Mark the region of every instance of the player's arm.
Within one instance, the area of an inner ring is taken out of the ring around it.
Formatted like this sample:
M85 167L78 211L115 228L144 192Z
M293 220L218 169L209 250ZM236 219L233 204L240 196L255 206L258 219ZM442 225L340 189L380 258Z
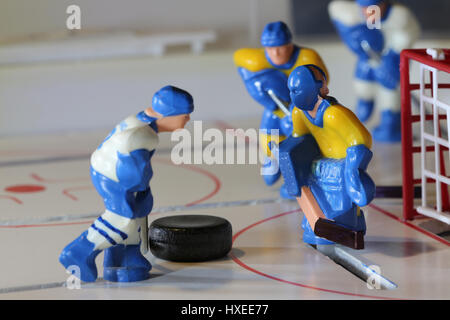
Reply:
M234 62L249 94L259 103L269 110L275 111L277 107L276 103L272 100L268 94L268 90L272 90L278 98L289 103L290 101L289 91L287 87L287 76L282 72L271 67L265 57L263 49L240 49L234 53Z
M402 50L407 48L411 48L414 43L420 35L420 26L417 19L411 11L406 7L397 3L392 9L390 20L391 18L393 22L393 25L390 30L389 36L388 34L390 47L389 50L399 55Z
M129 154L123 154L118 151L118 158L116 166L116 174L120 184L124 189L136 191L141 191L145 190L148 186L148 180L145 173L149 170L148 166L150 165L148 158L149 159L150 152L147 150L141 149L133 151Z
M349 48L352 51L361 58L368 59L369 57L361 45L361 41L365 39L370 39L368 29L361 17L359 5L353 1L346 1L336 0L329 3L328 10L330 18L342 40Z
M136 130L126 130L120 133L117 140L122 141L120 145L117 146L117 155L116 174L121 186L128 190L139 191L145 191L148 187L148 183L151 177L151 169L150 158L158 143L158 136L153 130L146 125L144 125Z
M387 48L383 52L381 63L375 71L375 75L378 81L384 85L385 87L393 90L397 88L400 80L400 72L399 68L400 62L400 53L403 49L410 48L418 37L420 32L420 27L415 17L410 10L402 5L395 5L392 9L390 20L395 24L391 27L387 36L389 39Z
M366 171L369 163L372 157L372 153L370 150L372 143L372 139L370 134L364 126L354 114L348 109L342 106L332 106L326 111L324 119L324 125L336 132L346 145L345 170L344 174L345 178L345 190L354 203L360 206L364 206L371 202L375 194L375 184Z
M279 150L279 161L280 167L288 192L291 196L300 197L302 194L301 190L303 186L307 185L307 181L310 174L313 161L321 156L320 150L314 138L311 134L306 134L299 137L290 136L285 140L280 143Z

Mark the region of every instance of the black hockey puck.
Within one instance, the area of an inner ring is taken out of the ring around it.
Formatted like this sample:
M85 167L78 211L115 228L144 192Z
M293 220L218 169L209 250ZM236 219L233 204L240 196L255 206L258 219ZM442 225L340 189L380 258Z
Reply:
M206 261L220 258L224 256L231 250L232 244L232 227L229 221L220 217L205 215L177 215L157 219L151 223L149 230L149 246L153 255L159 258L176 262L195 262Z

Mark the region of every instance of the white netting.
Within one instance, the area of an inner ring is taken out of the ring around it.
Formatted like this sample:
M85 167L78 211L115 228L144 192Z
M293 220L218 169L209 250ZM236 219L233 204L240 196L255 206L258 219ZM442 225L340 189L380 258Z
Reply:
M426 64L420 63L420 89L419 93L420 137L421 186L422 190L421 205L417 208L417 212L440 220L450 225L450 213L447 209L450 186L449 170L450 154L449 155L450 141L449 137L450 125L448 119L450 119L450 99L448 99L448 93L444 93L439 88L440 79L439 74L443 72ZM447 77L449 75L444 72Z

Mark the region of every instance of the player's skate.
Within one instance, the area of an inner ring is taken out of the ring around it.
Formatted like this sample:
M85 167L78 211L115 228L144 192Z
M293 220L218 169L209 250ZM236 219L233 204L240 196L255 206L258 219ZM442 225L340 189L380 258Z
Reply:
M393 112L389 110L386 110L381 113L381 118L380 123L373 131L373 137L376 141L387 142L397 142L401 141L401 129L400 116L400 112Z
M100 253L100 250L94 250L94 244L87 239L87 230L76 239L64 248L59 258L60 263L67 269L71 266L75 265L79 267L80 271L80 280L87 282L94 282L97 278L97 269L95 264L95 260L96 256Z
M104 272L103 279L114 282L129 282L145 280L150 277L149 272L152 267L150 263L142 254L140 250L140 245L124 245L120 244L112 247L105 250L104 263Z
M274 163L274 160L269 157L266 157L264 161L263 167L263 171L265 171L271 174L263 174L263 179L266 185L270 186L277 182L281 175L279 168L274 174L273 171L276 171L271 169Z
M360 121L365 122L371 117L374 107L374 101L365 100L363 99L359 99L358 102L356 111L357 117L358 117Z

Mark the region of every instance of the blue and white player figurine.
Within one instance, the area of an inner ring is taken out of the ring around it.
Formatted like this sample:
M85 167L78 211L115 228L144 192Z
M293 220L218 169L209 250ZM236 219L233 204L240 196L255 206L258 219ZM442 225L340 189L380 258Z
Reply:
M409 9L402 5L386 0L358 0L354 2L335 0L330 3L328 8L329 14L340 36L344 42L358 57L355 73L355 90L358 99L356 113L361 121L366 122L372 115L375 104L380 110L380 123L373 131L373 136L376 141L389 142L397 142L401 140L400 116L400 94L399 90L400 72L399 68L401 51L406 48L410 48L418 37L420 32L420 27L415 17Z
M128 282L148 279L151 265L141 252L141 241L148 241L140 236L147 231L146 218L153 208L153 198L149 184L153 174L151 163L151 159L158 144L158 132L170 132L183 128L189 120L194 107L192 97L188 92L172 86L166 86L154 94L151 107L135 115L130 116L117 125L91 156L91 179L97 191L104 200L105 212L84 232L76 239L64 248L59 258L64 267L71 270L75 266L79 268L81 281L91 282L97 280L96 256L105 249L103 279L116 282Z
M284 22L279 21L269 23L265 26L261 36L261 44L264 48L243 48L236 51L234 55L234 62L249 94L253 98L265 108L260 125L262 132L260 136L260 144L266 146L273 140L281 141L290 135L292 131L292 123L290 117L285 114L289 112L290 98L287 86L287 79L292 70L301 65L308 64L318 65L329 77L327 70L319 54L313 49L298 46L292 43L292 36L290 30ZM265 183L270 186L274 184L280 176L280 171L278 170L272 174L267 174L263 176ZM267 155L264 166L268 168L273 168L272 162L277 160L271 156L271 151L263 148ZM279 108L271 96L270 92L287 105L285 112ZM290 198L283 184L280 191L280 195L285 198ZM279 130L279 136L270 135L271 130Z

